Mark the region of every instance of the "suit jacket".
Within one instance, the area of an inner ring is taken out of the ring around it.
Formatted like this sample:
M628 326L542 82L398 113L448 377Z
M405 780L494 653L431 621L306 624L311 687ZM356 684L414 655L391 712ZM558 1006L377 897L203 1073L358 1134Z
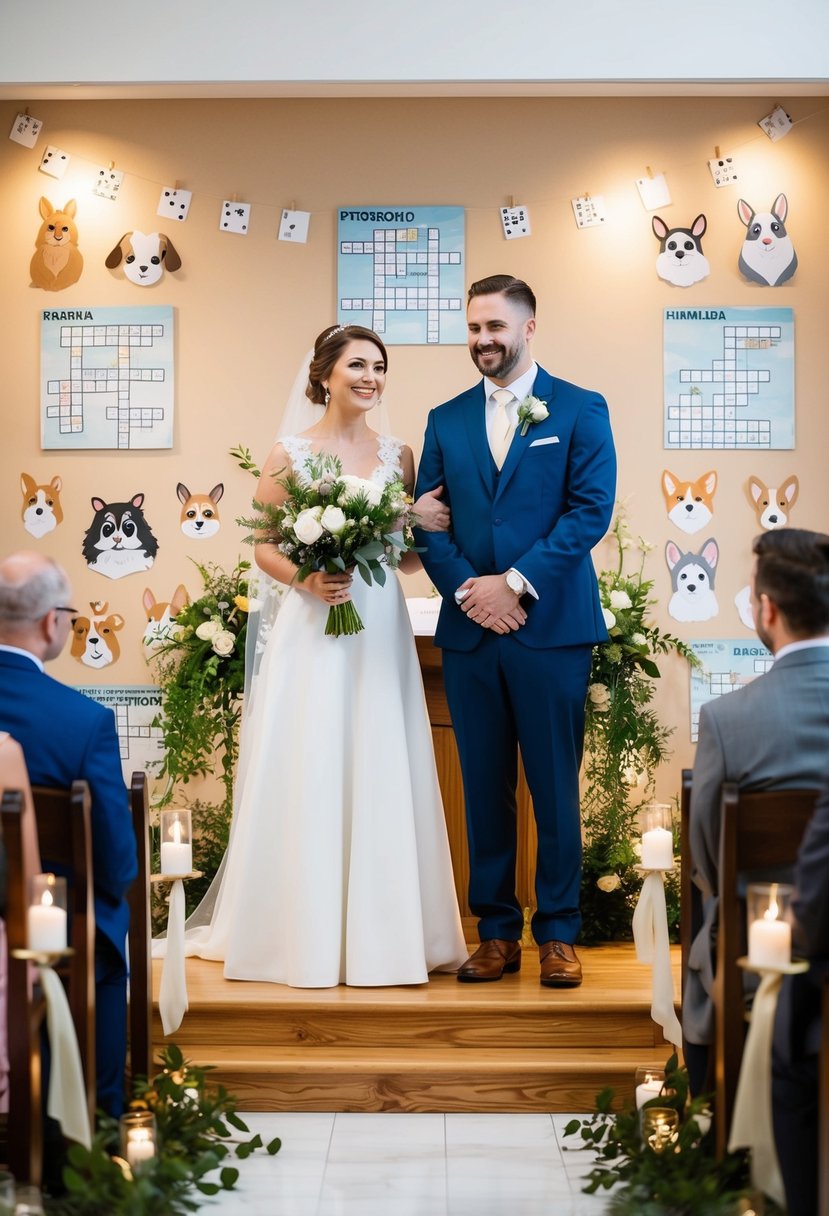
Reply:
M704 705L700 713L699 736L693 774L690 816L690 840L694 867L693 878L704 898L704 922L689 952L689 974L683 998L683 1030L690 1043L712 1042L713 933L717 918L718 860L720 829L720 784L734 780L742 790L821 787L829 777L829 647L818 646L792 652L777 660L769 671L739 690Z
M424 565L443 598L435 644L451 649L472 650L482 641L483 631L463 614L454 601L454 592L470 576L502 573L514 565L538 592L538 601L524 597L528 620L513 636L524 645L537 648L593 644L607 639L590 551L606 533L611 520L615 493L616 459L606 402L600 395L551 376L539 366L532 393L548 404L549 418L529 427L523 437L518 427L500 474L494 464L487 439L483 382L430 411L417 484L417 495L442 484L453 516L450 533L418 533Z
M112 711L45 674L25 655L0 650L0 729L7 730L22 746L31 784L67 789L75 779L87 780L90 788L96 926L124 957L129 914L125 896L137 873L136 844L122 772L119 746Z
M775 1049L784 1061L792 1062L808 1055L816 1055L821 1047L821 988L823 977L829 969L829 785L827 783L802 841L794 876L795 892L792 905L795 918L794 945L797 953L809 959L811 965L808 974L784 977L779 996L775 1029Z

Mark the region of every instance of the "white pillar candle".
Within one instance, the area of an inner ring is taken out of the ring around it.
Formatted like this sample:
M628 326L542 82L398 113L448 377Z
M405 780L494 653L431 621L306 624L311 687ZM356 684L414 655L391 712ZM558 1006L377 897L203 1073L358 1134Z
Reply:
M749 927L749 964L755 967L774 967L788 966L791 961L791 925L785 921L764 918L753 921Z
M160 849L160 858L161 874L166 875L174 875L179 876L188 874L192 872L192 843L162 842Z
M156 1154L153 1136L149 1129L143 1128L137 1128L127 1131L126 1158L131 1167L144 1161L154 1158Z
M662 828L656 828L643 832L642 839L641 864L644 869L665 870L673 867L673 839L672 834L669 830Z
M635 1095L636 1109L638 1110L647 1102L661 1094L664 1082L662 1078L657 1078L647 1077L644 1081L636 1086Z
M33 951L54 952L65 950L67 946L67 914L64 909L55 905L50 891L46 890L42 895L41 902L31 905L28 910L27 927L28 948Z

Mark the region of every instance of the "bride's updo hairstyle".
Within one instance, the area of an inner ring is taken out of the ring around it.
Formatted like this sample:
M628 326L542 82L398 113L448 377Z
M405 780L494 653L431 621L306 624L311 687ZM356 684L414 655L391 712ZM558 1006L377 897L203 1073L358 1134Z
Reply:
M374 331L358 325L336 326L328 327L317 337L309 370L309 381L305 393L314 404L325 405L325 389L322 382L328 377L346 347L353 341L364 340L372 342L379 350L385 371L388 365L387 351L382 341Z

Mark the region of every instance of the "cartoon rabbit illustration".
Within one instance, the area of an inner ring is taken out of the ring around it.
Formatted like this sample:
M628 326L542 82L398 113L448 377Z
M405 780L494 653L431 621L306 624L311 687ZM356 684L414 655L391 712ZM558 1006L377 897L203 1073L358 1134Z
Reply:
M76 211L76 200L69 200L62 209L56 209L46 197L40 197L39 210L43 221L36 240L36 250L31 260L30 271L32 285L48 291L60 291L77 282L83 270L83 258L77 246L78 233L74 218Z
M785 222L788 211L788 204L785 194L780 193L775 200L769 213L757 213L741 198L738 203L738 214L747 231L738 262L739 270L747 280L765 285L778 286L788 281L794 274L797 268L797 258L791 239L787 234Z

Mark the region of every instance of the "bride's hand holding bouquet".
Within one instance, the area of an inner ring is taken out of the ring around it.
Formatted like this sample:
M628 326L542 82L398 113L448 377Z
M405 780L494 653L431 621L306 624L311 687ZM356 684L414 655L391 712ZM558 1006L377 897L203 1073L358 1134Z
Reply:
M320 453L306 465L307 480L299 480L293 473L273 478L288 496L279 503L253 501L257 516L239 521L254 531L247 539L253 544L268 543L297 566L296 583L308 582L308 589L330 604L325 634L336 636L360 632L364 627L348 592L354 568L367 584L385 584L387 567L398 567L401 557L414 547L412 528L412 503L401 480L384 485L343 473L340 459L332 454Z

